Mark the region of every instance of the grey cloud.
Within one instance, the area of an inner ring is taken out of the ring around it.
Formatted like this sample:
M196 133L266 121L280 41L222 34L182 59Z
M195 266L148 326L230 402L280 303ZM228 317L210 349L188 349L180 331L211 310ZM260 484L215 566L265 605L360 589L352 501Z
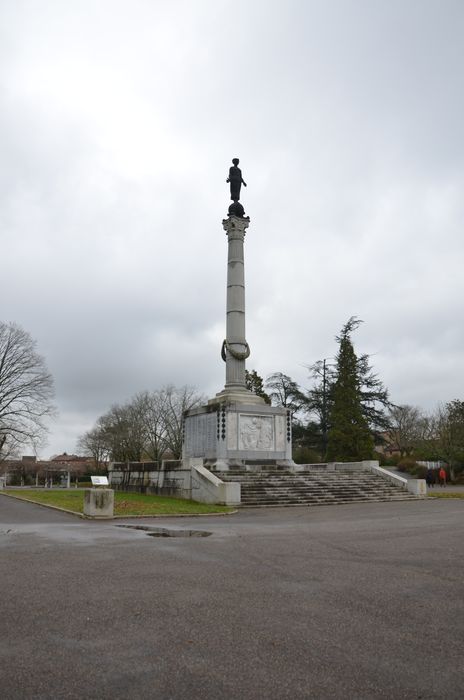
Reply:
M253 352L248 365L262 374L282 370L308 387L306 364L336 353L334 336L352 314L365 320L354 339L361 352L373 352L375 367L396 401L427 406L463 394L462 258L463 100L458 85L463 67L462 35L464 12L461 2L373 3L362 0L266 2L121 2L113 3L41 2L40 12L21 0L0 9L0 100L0 143L3 155L0 175L1 279L2 318L19 322L35 337L55 377L61 416L52 433L49 451L74 450L74 439L115 401L124 401L137 391L170 383L190 383L209 394L220 390L224 379L219 350L224 331L226 241L221 222L229 206L226 176L231 157L239 155L248 185L242 199L252 222L246 237L247 335ZM238 31L230 32L228 19L234 11L240 18Z

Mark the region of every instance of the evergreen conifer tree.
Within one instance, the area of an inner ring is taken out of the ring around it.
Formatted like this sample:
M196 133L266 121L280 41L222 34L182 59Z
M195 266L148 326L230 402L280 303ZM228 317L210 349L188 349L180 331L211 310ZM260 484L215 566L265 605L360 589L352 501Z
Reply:
M254 370L249 371L245 369L245 374L246 388L250 391L258 396L262 397L267 404L271 404L271 399L264 389L264 383L262 377Z
M336 379L331 390L330 428L328 434L327 459L331 461L358 461L372 458L374 444L362 403L362 391L359 362L354 350L350 337L351 333L359 325L360 321L352 317L342 329L341 334L337 338L339 349L336 359Z

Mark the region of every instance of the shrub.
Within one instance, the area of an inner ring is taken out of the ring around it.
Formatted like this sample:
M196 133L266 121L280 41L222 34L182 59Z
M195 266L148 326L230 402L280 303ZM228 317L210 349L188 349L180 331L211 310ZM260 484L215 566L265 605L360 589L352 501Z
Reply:
M293 448L293 460L298 464L312 464L321 462L321 455L313 449L306 447L298 446Z
M397 453L387 457L386 461L386 465L395 467L399 465L397 464L403 459L399 453Z
M384 453L375 451L373 457L373 458L379 462L379 465L383 467L388 466L388 459L385 455Z
M403 457L397 464L397 468L401 471L414 475L418 475L419 472L423 472L424 468L420 465L418 465L414 458L410 457Z

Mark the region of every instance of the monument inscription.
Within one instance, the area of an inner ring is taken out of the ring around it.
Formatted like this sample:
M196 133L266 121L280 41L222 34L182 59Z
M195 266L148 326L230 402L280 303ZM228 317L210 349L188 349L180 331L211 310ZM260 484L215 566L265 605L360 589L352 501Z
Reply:
M203 456L205 452L209 453L215 451L216 445L216 417L211 414L195 415L186 422L185 429L184 443L186 454L190 457L198 457Z

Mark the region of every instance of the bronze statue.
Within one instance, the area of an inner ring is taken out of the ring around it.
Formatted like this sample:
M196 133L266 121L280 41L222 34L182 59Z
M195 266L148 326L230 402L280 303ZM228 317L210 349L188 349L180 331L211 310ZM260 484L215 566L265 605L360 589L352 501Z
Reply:
M243 179L241 170L238 166L239 162L239 158L233 158L232 161L233 165L229 171L229 176L225 182L230 183L230 190L231 198L234 202L238 202L240 198L240 193L241 185L247 186Z

